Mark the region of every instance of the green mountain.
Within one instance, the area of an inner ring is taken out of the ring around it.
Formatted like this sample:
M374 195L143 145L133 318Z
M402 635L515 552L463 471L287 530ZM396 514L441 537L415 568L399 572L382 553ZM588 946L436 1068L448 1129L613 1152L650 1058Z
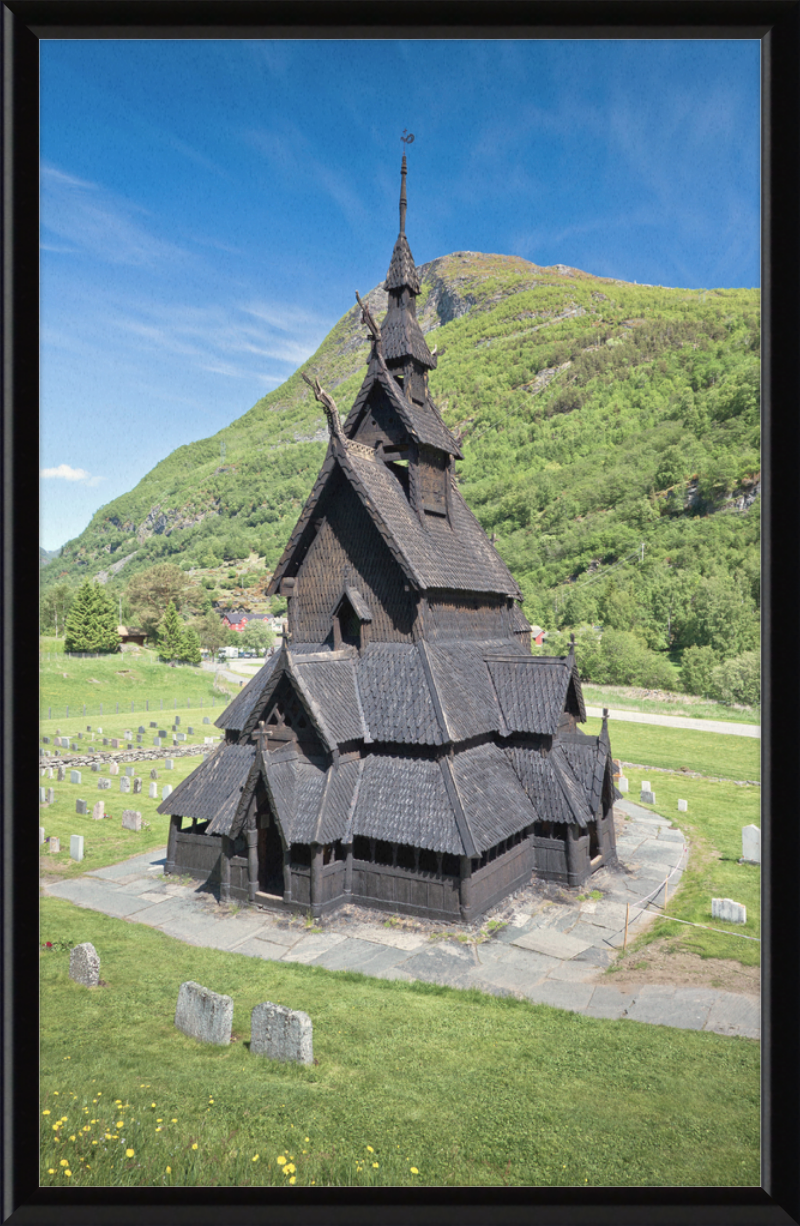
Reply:
M439 360L429 385L448 425L462 438L463 461L458 464L459 487L522 587L528 619L547 628L585 623L637 632L654 651L709 645L720 659L758 647L760 468L759 449L760 295L758 290L687 290L633 284L595 276L561 265L543 268L516 257L459 252L420 267L422 291L416 303L421 327ZM298 372L216 436L176 449L132 490L99 510L81 536L65 545L58 565L45 568L42 585L100 575L116 593L140 570L166 559L200 571L249 558L245 587L277 562L322 462L327 438L324 416ZM355 302L303 368L333 394L344 419L365 373L367 334ZM379 322L386 310L387 293L379 286L366 297Z
M41 569L55 559L60 556L61 549L49 551L40 546L39 549L39 565Z

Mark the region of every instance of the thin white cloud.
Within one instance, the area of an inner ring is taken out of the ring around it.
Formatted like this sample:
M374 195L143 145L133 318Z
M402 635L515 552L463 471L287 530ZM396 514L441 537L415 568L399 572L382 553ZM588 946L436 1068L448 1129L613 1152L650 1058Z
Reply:
M40 469L40 477L44 479L61 479L73 482L77 482L92 487L98 485L107 478L100 476L94 476L82 468L74 468L67 464L62 463L58 467Z

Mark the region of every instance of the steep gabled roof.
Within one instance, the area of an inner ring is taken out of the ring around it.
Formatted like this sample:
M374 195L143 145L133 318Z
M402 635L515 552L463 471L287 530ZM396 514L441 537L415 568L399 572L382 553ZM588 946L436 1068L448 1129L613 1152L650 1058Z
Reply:
M389 398L393 407L413 439L420 443L430 445L458 458L464 458L453 435L445 425L433 402L428 398L427 405L421 406L407 399L383 360L377 356L370 367L343 426L344 433L349 439L353 435L358 417L375 385L380 386Z
M275 669L283 653L277 651L247 683L214 722L215 726L224 729L240 731L245 728L255 707L259 706L262 695L266 690Z
M415 644L371 643L357 662L357 682L363 715L373 741L407 744L442 745L446 739L439 722L420 656Z
M394 302L390 299L389 308L381 326L381 336L383 355L387 360L398 359L412 356L423 366L431 369L436 367L436 357L431 354L415 315L406 307Z
M209 833L226 833L239 804L242 788L247 780L255 755L255 746L222 743L211 752L201 765L182 781L158 807L157 812L164 814L175 814L212 822L214 829L209 828Z
M390 290L408 287L415 296L420 293L420 284L419 277L405 233L401 231L395 243L386 279L386 288Z
M585 720L585 710L579 678L571 655L565 658L522 655L517 658L486 657L486 661L509 732L528 732L554 736L572 685L575 698L575 705Z
M440 762L430 759L370 754L365 759L352 825L352 835L370 837L436 851L463 854L463 845L443 777Z

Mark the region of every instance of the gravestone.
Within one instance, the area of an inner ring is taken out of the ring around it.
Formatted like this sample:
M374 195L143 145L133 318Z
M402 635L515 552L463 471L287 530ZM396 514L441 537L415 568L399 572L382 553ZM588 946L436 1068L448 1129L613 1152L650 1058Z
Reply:
M216 738L212 737L205 737L204 739L204 743L207 744L214 744Z
M688 811L688 802L684 799L678 799L677 806L679 812L684 812Z
M110 744L112 748L117 749L120 747L120 742L118 738L111 738Z
M137 734L136 741L137 745L141 745L143 742L143 738L141 735Z
M746 923L746 907L729 899L722 899L712 898L712 918L732 923Z
M78 740L83 739L83 733L80 732L76 735L78 735Z
M150 772L150 776L151 780L156 780L158 777L158 773L156 768L152 768Z
M621 793L627 793L629 789L629 780L621 774L616 781L616 786Z
M150 728L157 728L157 722L153 721L150 721L150 725L149 723Z
M166 738L167 734L167 732L168 731L159 729L158 732L158 736L161 738Z
M652 790L651 785L649 781L645 781L643 780L641 784L641 791L648 791Z
M76 946L70 951L69 975L72 979L83 986L92 987L98 986L99 982L100 960L95 948L91 943L87 942Z
M154 747L160 748L161 746L161 742L160 738L157 736L153 738L153 743Z
M109 789L111 786L111 779L101 778L98 782L98 789L105 790Z
M192 735L194 734L194 729L192 726L188 726L190 727L187 727L187 735L191 736Z
M134 745L132 741L129 741L126 745L126 749L130 750L134 748Z
M230 1041L233 1015L233 1001L231 997L215 993L191 980L182 984L179 990L175 1018L175 1026L185 1034L200 1041L229 1046Z
M86 815L87 811L87 802L83 799L76 799L76 813L80 815Z
M170 795L173 790L172 786L167 784L163 786L162 791L162 800L166 799Z
M144 726L140 725L137 730L139 735L140 734L145 734L146 730Z
M180 724L181 721L179 716L175 715L174 718L174 723L176 726Z
M131 789L131 780L127 775L120 778L120 791L123 793L130 793Z
M130 740L133 734L131 730L130 731L129 729L124 731L123 735L125 740Z
M42 804L46 803L46 789L43 787L39 787L39 803Z
M93 805L92 816L94 820L102 820L104 816L104 803L101 799Z
M60 852L60 841L58 837L50 836L48 843L50 854L56 854Z
M206 716L204 716L202 721L204 725L206 725L210 724L210 717Z
M125 809L122 815L122 828L134 831L140 831L142 827L142 820L140 811Z
M174 766L173 760L168 758L164 762L164 769L168 770L172 770Z
M176 738L178 743L187 741L186 740L186 734L182 733L178 733Z
M154 799L158 799L158 784L152 781L149 785L149 798Z
M49 779L53 779L54 777L54 770L52 767L48 767L47 770L47 774Z
M135 770L134 766L125 766L125 774L132 778L135 774Z
M98 726L96 730L96 731L98 734L102 734L103 730L102 728Z
M81 784L81 775L80 771L76 770L71 770L70 775L70 782L73 784Z
M47 788L47 803L51 804L55 802L55 794L53 788Z
M761 834L760 827L752 824L742 828L742 860L748 863L761 864Z
M48 744L50 743L50 738L46 736L44 736L40 739L42 739L43 743Z
M92 727L90 726L86 726L86 730L87 732L91 732L92 731Z
M133 781L133 794L140 794L142 791L142 781L141 777L136 777Z
M640 795L640 803L654 805L656 804L655 793L651 790L647 790L643 788Z
M73 742L70 748L74 751L78 751L80 748L78 744Z
M109 739L104 737L102 743L104 746L108 746L109 742Z
M312 1035L312 1021L306 1013L265 1001L254 1008L251 1017L251 1053L282 1061L290 1061L306 1064L313 1064Z
M116 762L111 762L109 768L109 774L115 776L119 774L119 764Z
M39 829L39 842L40 846L44 844L45 838L45 828L40 826Z
M100 768L100 763L95 762L91 764L91 771L95 773L99 772Z
M70 835L70 857L76 861L82 861L84 857L84 837L80 835Z

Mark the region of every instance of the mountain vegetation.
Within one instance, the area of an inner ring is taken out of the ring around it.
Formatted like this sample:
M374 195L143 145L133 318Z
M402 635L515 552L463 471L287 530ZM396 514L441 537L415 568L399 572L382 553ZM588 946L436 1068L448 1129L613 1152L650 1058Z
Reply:
M65 626L65 650L69 652L83 652L116 653L121 649L117 628L117 615L114 602L99 583L86 580L80 587L71 603Z
M597 277L560 265L545 269L516 257L459 252L421 267L420 323L439 359L429 385L446 422L463 440L457 475L461 491L520 584L527 618L550 632L549 653L557 631L577 630L582 645L581 670L591 680L650 684L729 696L724 701L752 701L757 688L760 582L760 356L760 296L758 290L688 290L645 286ZM168 562L181 570L194 599L184 603L184 616L202 617L216 598L257 605L323 460L327 436L324 417L298 372L217 435L179 448L154 468L132 491L97 511L88 527L41 573L44 602L52 588L94 577L133 611L144 573ZM345 417L363 377L369 344L356 305L338 322L304 369L318 377ZM380 286L366 296L374 316L382 318L387 295ZM163 615L167 599L150 613L154 628Z

